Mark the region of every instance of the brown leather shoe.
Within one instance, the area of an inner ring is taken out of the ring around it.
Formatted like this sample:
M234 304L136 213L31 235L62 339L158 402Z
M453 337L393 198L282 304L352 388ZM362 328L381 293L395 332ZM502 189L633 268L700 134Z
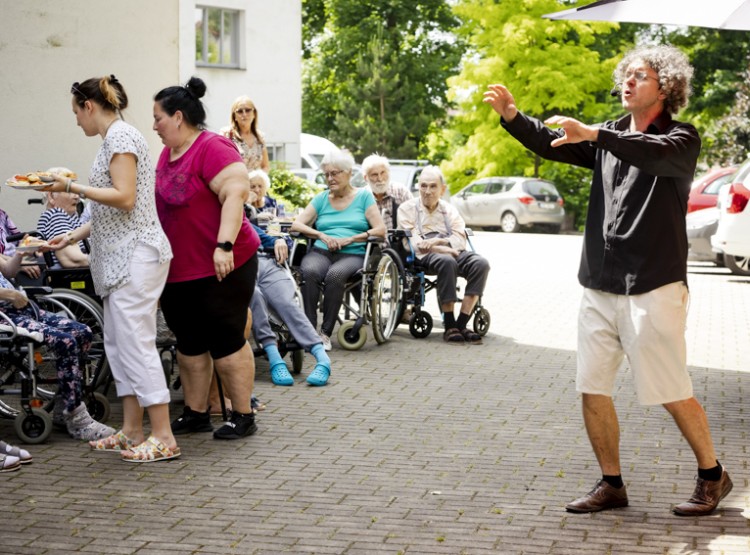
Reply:
M702 516L710 514L716 509L720 501L730 493L733 487L733 484L726 470L722 467L722 474L720 480L716 481L710 481L697 478L697 482L696 487L692 496L687 502L676 505L673 509L673 513L679 516Z
M625 486L619 488L615 488L603 480L599 480L591 491L586 495L566 505L566 510L570 512L579 513L588 513L624 507L628 506L628 500Z

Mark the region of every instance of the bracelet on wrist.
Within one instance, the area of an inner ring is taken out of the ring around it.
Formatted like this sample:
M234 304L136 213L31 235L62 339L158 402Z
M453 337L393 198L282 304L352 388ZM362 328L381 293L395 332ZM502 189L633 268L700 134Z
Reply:
M72 231L68 231L66 234L66 239L68 243L69 244L74 244Z
M84 185L80 185L80 189L78 193L78 195L81 199L85 199L87 198L85 192L85 191L87 187Z
M66 193L70 193L72 191L70 191L72 183L72 179L70 178L69 177L66 183L65 191Z

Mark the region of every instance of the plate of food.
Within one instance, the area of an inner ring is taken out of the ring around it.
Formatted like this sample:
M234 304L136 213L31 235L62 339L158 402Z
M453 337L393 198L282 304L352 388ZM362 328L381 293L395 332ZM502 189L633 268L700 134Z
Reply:
M44 171L37 171L24 174L17 174L5 181L9 187L18 189L37 190L46 188L49 184L53 182L54 178L52 173ZM65 172L60 175L75 180L78 175L73 172Z
M47 241L37 238L38 237L27 236L18 243L16 250L23 253L31 253L36 252L41 248L49 246Z

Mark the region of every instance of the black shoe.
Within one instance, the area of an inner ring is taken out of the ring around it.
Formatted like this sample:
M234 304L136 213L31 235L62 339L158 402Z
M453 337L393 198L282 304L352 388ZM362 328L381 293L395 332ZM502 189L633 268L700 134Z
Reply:
M214 430L210 420L210 415L209 411L202 413L194 411L187 404L184 409L183 414L171 423L171 430L174 435L181 435L190 433L205 432L210 432Z
M213 435L214 439L237 439L254 434L257 430L257 426L255 423L255 417L254 413L244 414L233 411L231 420L215 431Z

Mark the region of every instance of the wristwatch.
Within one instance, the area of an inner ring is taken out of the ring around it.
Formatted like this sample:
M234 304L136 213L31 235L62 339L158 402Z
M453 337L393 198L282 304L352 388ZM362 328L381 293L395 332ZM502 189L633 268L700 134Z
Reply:
M233 249L233 243L229 241L224 241L226 242L218 242L216 246L226 252L231 252Z

